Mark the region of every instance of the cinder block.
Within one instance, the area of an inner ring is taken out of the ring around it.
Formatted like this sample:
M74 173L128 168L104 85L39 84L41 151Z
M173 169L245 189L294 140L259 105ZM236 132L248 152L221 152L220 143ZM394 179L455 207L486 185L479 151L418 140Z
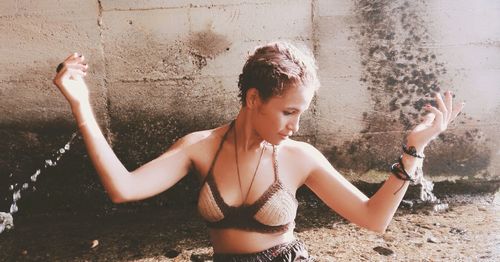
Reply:
M147 79L156 80L164 80L170 78L180 78L193 74L197 69L195 62L182 41L183 37L189 32L188 9L170 10L129 11L125 12L105 12L103 22L103 30L104 47L107 65L108 78L110 82L126 80L127 81Z

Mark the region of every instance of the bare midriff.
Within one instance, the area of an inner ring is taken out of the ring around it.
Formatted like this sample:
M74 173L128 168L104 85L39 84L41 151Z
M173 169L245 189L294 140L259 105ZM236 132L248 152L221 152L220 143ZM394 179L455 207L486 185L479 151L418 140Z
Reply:
M254 253L263 251L277 245L293 241L295 238L293 234L293 228L285 232L273 233L266 233L250 232L237 229L209 229L210 239L213 245L214 253L225 254L237 254Z

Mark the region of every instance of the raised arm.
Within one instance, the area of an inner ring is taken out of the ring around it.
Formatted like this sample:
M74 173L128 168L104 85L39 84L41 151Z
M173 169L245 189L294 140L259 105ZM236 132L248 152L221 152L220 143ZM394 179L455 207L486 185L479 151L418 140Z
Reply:
M384 232L391 220L408 187L409 182L400 179L393 175L388 178L380 189L370 198L365 195L337 172L320 152L314 149L310 149L312 155L314 159L315 165L305 183L311 190L331 208L345 218L358 225L377 232ZM463 103L453 106L451 92L446 92L444 102L440 94L436 94L436 100L438 108L428 105L424 108L429 111L424 120L411 131L407 138L407 147L413 146L417 149L417 154L422 155L425 148L428 144L431 141L447 128L448 124L456 117L463 107ZM406 171L409 175L413 176L421 159L403 153L402 161Z
M76 53L67 58L58 68L58 72L53 81L67 99L70 104L87 148L88 153L105 188L112 201L116 203L139 200L153 196L169 188L187 174L191 164L189 153L189 148L193 143L193 137L187 136L176 143L164 154L134 171L130 173L119 160L106 140L95 118L89 100L89 92L84 80L88 67L83 56Z

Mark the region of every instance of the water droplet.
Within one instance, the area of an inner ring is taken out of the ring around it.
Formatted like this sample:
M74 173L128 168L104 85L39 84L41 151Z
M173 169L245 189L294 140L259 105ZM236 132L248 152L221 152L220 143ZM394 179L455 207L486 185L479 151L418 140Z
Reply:
M32 182L36 182L38 175L39 174L35 174L30 177L30 178Z
M11 178L13 176L12 172L9 176Z
M20 190L18 190L14 192L13 195L13 201L16 202L21 198L21 195Z
M59 149L59 153L62 154L66 153L65 152L65 150L66 149L63 148Z
M14 185L10 185L9 188L10 191L14 190Z
M34 175L39 175L41 171L39 170L41 169L37 169L37 170Z
M45 160L46 167L47 166L52 166L53 164L52 160L49 159Z
M28 183L24 183L22 187L23 189L27 189L29 187Z
M69 150L70 148L70 143L67 143L64 147L65 150Z
M17 207L16 203L13 203L10 208L10 213L12 214L18 212L18 205Z

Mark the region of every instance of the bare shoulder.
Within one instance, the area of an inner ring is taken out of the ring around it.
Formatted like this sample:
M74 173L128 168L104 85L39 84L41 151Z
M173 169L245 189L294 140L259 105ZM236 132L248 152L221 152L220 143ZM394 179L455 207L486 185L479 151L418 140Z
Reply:
M224 125L213 129L197 131L188 134L181 138L175 143L173 147L197 147L195 148L210 146L219 141L222 137L224 133L227 128L227 125Z
M295 172L295 176L298 182L296 185L299 186L305 183L308 177L313 173L318 170L327 168L330 166L329 162L319 150L312 145L306 142L297 141L289 139L280 144L279 149L280 154L286 162L288 167L289 172Z
M284 151L284 153L295 158L296 157L311 162L311 161L315 162L319 160L325 159L322 153L316 148L312 145L306 142L298 141L290 139L280 145L280 151Z

